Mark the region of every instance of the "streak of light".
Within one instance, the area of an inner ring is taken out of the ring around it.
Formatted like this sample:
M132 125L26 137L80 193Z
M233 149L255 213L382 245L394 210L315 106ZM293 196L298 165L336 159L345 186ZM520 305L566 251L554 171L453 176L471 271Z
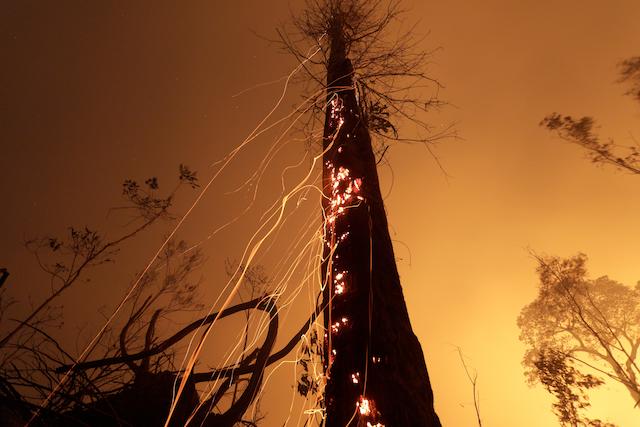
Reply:
M229 306L233 298L239 289L247 269L258 251L267 238L273 233L282 219L287 203L291 197L301 190L309 186L306 182L311 175L316 163L323 158L324 155L333 145L335 138L323 152L314 157L311 168L308 173L298 185L286 195L282 199L280 208L277 215L273 214L258 229L251 238L242 256L241 262L232 277L232 281L238 273L240 273L236 283L222 305L217 315L211 323L206 327L204 332L191 356L183 373L178 390L173 400L164 427L168 427L178 401L184 390L188 377L192 371L197 359L201 352L205 342L223 310ZM275 219L275 222L267 231L265 235L257 241L249 252L249 248L270 219ZM208 314L212 314L213 310L212 306ZM242 262L247 258L246 263ZM246 265L241 268L244 263Z
M49 403L51 399L66 382L76 366L85 359L94 348L108 327L112 322L136 289L137 289L142 279L150 269L166 246L202 199L210 187L240 151L258 135L264 131L257 132L271 116L281 104L285 96L290 80L304 65L307 62L321 50L320 46L307 58L303 61L288 75L281 95L275 105L244 141L227 155L223 164L207 183L191 205L183 215L155 253L128 291L113 311L99 331L84 349L80 356L76 359L71 367L55 385L27 423L27 427L36 419L38 418L41 412ZM172 403L171 408L165 426L167 426L175 408L175 402L181 393L186 380L186 375L181 384L178 395Z

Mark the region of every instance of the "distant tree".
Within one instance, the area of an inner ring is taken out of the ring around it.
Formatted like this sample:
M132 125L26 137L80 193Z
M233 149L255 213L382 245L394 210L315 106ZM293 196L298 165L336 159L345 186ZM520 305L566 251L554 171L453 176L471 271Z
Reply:
M537 271L540 281L538 297L522 310L517 322L521 332L520 338L527 348L523 361L530 382L542 384L556 399L554 409L563 425L572 426L608 425L598 420L590 420L580 414L581 410L589 406L587 391L604 383L596 374L619 383L627 389L632 400L630 404L637 408L640 398L640 387L638 361L638 350L640 346L640 285L632 289L605 276L594 280L587 279L586 256L581 254L567 259L536 256L538 263Z
M595 131L595 120L591 117L586 116L578 119L568 115L564 116L558 113L552 113L544 118L539 125L556 132L562 139L580 146L586 150L591 160L595 163L612 165L617 168L635 174L640 174L640 144L634 140L634 145L625 146L616 144L612 139L602 140ZM628 84L629 88L625 94L631 96L640 103L640 57L633 57L619 63L620 73L619 82Z

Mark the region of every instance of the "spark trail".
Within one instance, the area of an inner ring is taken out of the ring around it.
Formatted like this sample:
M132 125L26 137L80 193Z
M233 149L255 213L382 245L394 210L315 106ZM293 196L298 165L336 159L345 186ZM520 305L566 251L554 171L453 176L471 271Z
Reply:
M189 207L181 217L141 272L99 330L83 350L80 355L58 381L38 407L26 425L28 427L40 416L41 411L47 407L52 398L64 385L77 365L85 360L87 356L91 353L107 329L136 290L144 277L150 270L162 252L191 214L217 179L238 154L244 148L258 137L276 124L271 125L265 129L261 129L280 106L286 95L291 78L302 69L307 61L311 60L321 49L317 48L287 75L281 95L272 108L247 137L223 159L222 164L209 180ZM169 418L175 405L172 405ZM288 116L294 115L295 111Z

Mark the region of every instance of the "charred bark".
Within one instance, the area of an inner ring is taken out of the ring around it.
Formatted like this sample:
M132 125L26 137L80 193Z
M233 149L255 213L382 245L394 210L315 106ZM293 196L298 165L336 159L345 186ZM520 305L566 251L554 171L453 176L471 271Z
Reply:
M327 69L327 108L324 127L323 198L325 250L322 277L325 284L324 299L326 306L324 317L326 331L325 366L327 381L325 389L326 427L381 425L388 427L424 427L441 426L434 407L432 390L421 346L412 330L399 278L378 179L375 157L368 128L354 88L353 69L346 52L343 29L338 17L329 31L330 53Z

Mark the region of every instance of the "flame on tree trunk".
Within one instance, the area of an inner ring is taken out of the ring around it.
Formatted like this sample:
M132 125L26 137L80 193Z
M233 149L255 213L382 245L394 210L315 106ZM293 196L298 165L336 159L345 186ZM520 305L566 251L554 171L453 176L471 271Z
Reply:
M378 179L375 156L372 148L371 139L354 87L352 65L347 56L341 24L337 21L328 35L331 49L327 69L327 110L325 118L323 147L324 151L323 164L324 261L322 267L322 277L324 285L325 363L326 383L325 387L326 427L367 426L381 427L441 426L433 405L433 395L421 346L411 327L399 279Z

